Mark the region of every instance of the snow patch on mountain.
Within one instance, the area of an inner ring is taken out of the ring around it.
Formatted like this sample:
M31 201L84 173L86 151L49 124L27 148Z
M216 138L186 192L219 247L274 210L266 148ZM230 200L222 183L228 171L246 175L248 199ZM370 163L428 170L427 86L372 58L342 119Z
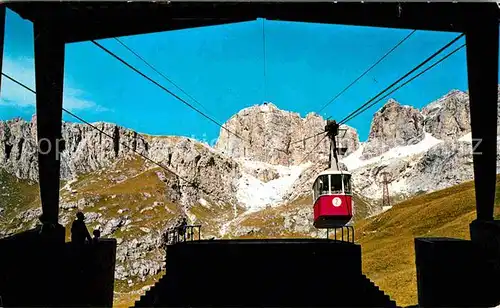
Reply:
M274 165L262 162L246 160L240 160L240 163L243 167L242 175L238 181L238 189L236 194L238 202L246 208L248 212L252 212L261 210L268 206L276 206L283 202L286 195L300 175L311 163L295 166L290 166ZM265 182L252 175L251 171L257 169L270 169L278 173L278 178Z
M470 132L466 134L457 140L467 142L471 143L472 141L472 137ZM498 140L498 137L497 138Z
M424 139L418 143L413 145L403 146L399 146L395 147L384 153L378 156L368 159L361 159L364 147L366 143L362 143L358 149L348 156L340 161L345 164L349 170L353 170L369 165L377 163L381 163L395 158L402 158L425 152L434 146L442 142L442 140L437 139L430 134L426 132Z

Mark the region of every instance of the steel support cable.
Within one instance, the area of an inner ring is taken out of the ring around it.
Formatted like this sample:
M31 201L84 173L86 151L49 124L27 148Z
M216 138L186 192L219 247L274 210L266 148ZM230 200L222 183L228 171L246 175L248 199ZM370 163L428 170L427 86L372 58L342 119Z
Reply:
M191 95L189 94L179 86L172 80L164 74L158 70L151 64L135 51L118 38L114 37L115 40L121 45L145 64L155 72L158 74L174 86L185 95L188 97L207 112L207 113L211 113L210 112L207 108Z
M403 38L380 58L360 75L355 79L348 85L325 104L318 112L319 115L326 107L332 103L339 97L355 84L363 77L368 73L380 63L394 51L414 34L418 30L413 30ZM320 133L307 137L303 139L292 142L291 144L302 142L311 138L313 138L325 132L320 132Z
M430 61L446 49L453 44L462 37L465 35L461 34L440 49L433 54L406 74L393 83L374 97L358 108L352 112L338 123L340 124L344 124L352 118L353 116L358 114L359 110L364 109L364 107L368 105L393 87L402 80L410 75L428 62ZM312 138L321 133L316 134L316 135L308 137L307 139ZM294 143L300 142L304 140L299 140ZM414 33L415 29L411 34L410 35ZM405 37L408 38L409 36Z
M267 83L266 68L267 64L266 57L266 46L265 27L265 20L263 17L262 22L262 39L263 45L262 43L263 49L263 72L264 82L263 80L264 86L263 92L264 96L264 101L265 101L267 94Z
M212 194L199 187L199 184L188 180L185 178L179 175L161 163L157 162L153 160L147 156L135 150L130 146L124 143L119 143L123 146L134 152L146 160L161 168L167 172L174 175L178 178L184 181L194 187L195 187L207 195L211 195ZM87 125L98 131L104 135L114 140L116 139L109 134L100 129L94 125L68 110L64 108L62 108L63 111ZM8 79L34 94L37 92L22 83L13 78L7 74L2 72L1 74Z
M403 76L401 77L375 96L366 102L358 108L345 117L345 118L338 122L340 124L344 124L345 122L350 120L352 116L356 114L362 109L381 96L401 81L416 71L437 56L450 46L453 44L465 35L462 33L435 52L425 60L419 64Z
M290 143L290 145L302 142L306 142L305 141L320 135L326 133L326 131L322 131L322 132L317 133L313 135L303 138L304 139L294 141ZM332 117L330 116L325 120L327 121Z
M184 94L190 98L207 112L209 113L209 110L202 104L192 96L186 92L181 88L176 83L159 71L152 65L136 52L120 40L118 38L114 37L115 40L130 52L143 62L154 71L164 78L166 80L176 87L178 89ZM272 148L272 149L286 153L286 151L281 149L276 148ZM264 75L265 77L265 73L264 71Z
M441 53L446 49L457 41L465 35L460 33L456 38L452 40L425 60L414 68L409 72L368 101L339 122L339 125L345 124L348 121L359 114L385 98L396 91L423 74L440 63L453 54L465 46L465 44L456 49L426 69L410 79L406 82L381 98L374 103L372 103L373 101L393 87L399 82L414 72ZM314 135L301 140L296 141L290 144L306 141L305 140L321 135L326 132L321 132Z
M341 91L336 95L321 108L318 112L318 115L322 111L329 105L332 103L339 97L356 83L363 77L380 63L395 50L413 35L417 30L413 30L388 51L379 59L360 75Z
M361 110L355 115L343 122L344 123L352 119L361 113L365 111L374 105L383 100L393 93L400 89L414 80L419 77L445 60L457 52L461 49L467 45L464 43L446 55L445 56L414 76L406 81L402 84L397 87L383 97L374 102L367 106L362 110Z
M312 135L308 137L304 138L301 140L295 141L290 144L295 144L301 142L305 142L305 141L310 139L321 135L327 133L324 131L322 132L320 132L314 135Z
M92 43L113 57L126 66L131 69L138 74L174 97L213 123L225 130L229 133L242 140L249 142L246 140L237 134L228 129L217 121L204 113L185 100L180 97L148 76L124 60L111 51L106 48L94 40L91 40Z
M299 165L301 165L309 156L319 145L327 136L328 135L324 135L320 140L304 158L300 161Z
M177 99L200 114L226 131L231 134L250 145L253 145L250 141L244 138L230 130L220 123L213 118L205 114L187 102L148 76L140 71L124 60L100 44L93 40L90 41L123 64L151 82ZM286 152L277 148L276 148L272 148L277 151ZM187 94L187 95L194 100L195 99ZM168 78L167 80L173 84ZM136 55L139 57L141 55ZM164 75L162 74L158 72L159 74ZM163 77L166 78L166 76Z

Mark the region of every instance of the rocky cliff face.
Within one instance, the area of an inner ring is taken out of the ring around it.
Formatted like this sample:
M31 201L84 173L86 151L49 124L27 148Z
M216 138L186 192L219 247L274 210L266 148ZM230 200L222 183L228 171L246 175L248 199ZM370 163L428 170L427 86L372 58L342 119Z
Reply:
M234 202L236 189L232 180L239 177L239 169L235 161L228 157L219 154L208 147L196 141L179 137L153 137L139 134L134 131L109 123L93 123L104 134L89 126L83 124L69 123L63 123L62 130L63 137L66 142L65 149L61 154L61 179L66 180L75 179L78 175L87 173L111 166L115 161L131 155L135 151L161 164L176 174L174 185L181 187L181 198L188 203L193 203L199 196L193 186L197 186L207 194L211 194L215 201ZM35 117L31 123L18 119L6 121L0 121L0 167L19 178L34 181L38 179L36 128ZM109 138L106 134L114 137Z
M313 161L320 160L329 153L329 141L322 135L307 139L314 134L323 132L326 122L322 117L313 113L308 114L305 118L301 118L299 114L280 110L275 105L268 103L263 105L246 108L230 118L224 126L242 139L222 129L215 148L234 158L244 158L273 164L286 165L292 165L301 163L304 157L317 145L316 149L308 156L308 160ZM355 129L346 126L347 130L343 142L349 145L347 154L351 153L359 147L359 138Z
M453 90L441 98L425 106L421 111L408 106L402 106L395 101L389 100L374 116L368 141L361 144L360 149L342 160L353 172L354 188L362 195L375 201L382 197L382 172L387 172L390 181L389 190L395 200L448 187L473 178L469 98L467 93L457 90Z
M372 122L368 141L363 150L363 159L369 159L385 152L392 148L399 146L405 146L415 144L421 141L424 137L423 122L424 116L415 108L408 106L402 106L396 101L391 99L375 114Z
M0 121L0 167L12 174L21 179L31 179L33 180L38 178L38 168L36 154L37 149L36 136L36 126L21 119L15 119L7 121Z
M459 138L470 131L470 117L469 98L467 93L457 90L453 90L442 98L430 104L423 108L422 113L425 118L423 125L425 126L425 131L431 133L436 138L443 140L450 140Z

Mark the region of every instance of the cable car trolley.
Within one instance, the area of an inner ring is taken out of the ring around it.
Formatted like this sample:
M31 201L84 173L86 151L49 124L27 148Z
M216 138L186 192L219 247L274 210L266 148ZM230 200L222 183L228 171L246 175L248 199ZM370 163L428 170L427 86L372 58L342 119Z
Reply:
M312 188L314 212L314 227L321 229L333 229L342 228L342 235L344 234L343 229L347 228L348 241L352 228L352 241L354 241L354 231L352 226L346 226L353 216L353 207L351 177L351 172L340 170L338 163L338 153L345 153L346 148L338 148L336 139L339 131L339 124L332 120L328 120L325 130L330 140L330 168L318 174Z

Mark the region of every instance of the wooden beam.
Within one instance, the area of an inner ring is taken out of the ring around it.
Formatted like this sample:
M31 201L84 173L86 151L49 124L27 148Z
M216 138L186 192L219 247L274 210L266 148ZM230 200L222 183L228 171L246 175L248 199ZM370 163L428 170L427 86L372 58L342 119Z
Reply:
M498 79L499 26L496 14L486 14L474 24L466 33L468 81L469 85L470 108L472 135L475 189L477 220L493 220L493 215L495 199L496 181L497 126Z
M395 28L464 32L468 26L493 10L496 15L498 10L495 3L375 3L317 2L311 3L289 2L170 2L149 3L145 2L129 3L73 2L41 3L13 3L8 5L23 17L32 21L38 20L52 23L65 31L65 42L73 42L162 31L220 24L264 18L271 20L292 21Z
M36 104L38 147L38 161L40 193L44 223L57 224L58 220L59 201L60 165L61 139L64 63L65 44L62 37L58 35L57 29L52 28L48 25L35 22L34 27L35 70L36 88Z
M71 23L66 25L64 28L68 30L64 38L67 43L79 42L83 41L105 39L114 37L118 37L142 34L176 30L188 29L201 27L221 25L225 24L236 23L250 20L233 19L229 18L221 19L215 19L206 18L202 19L171 19L167 21L155 22L135 19L131 22L135 24L134 27L128 27L118 23L112 23L104 27L98 23L91 23L84 25Z

